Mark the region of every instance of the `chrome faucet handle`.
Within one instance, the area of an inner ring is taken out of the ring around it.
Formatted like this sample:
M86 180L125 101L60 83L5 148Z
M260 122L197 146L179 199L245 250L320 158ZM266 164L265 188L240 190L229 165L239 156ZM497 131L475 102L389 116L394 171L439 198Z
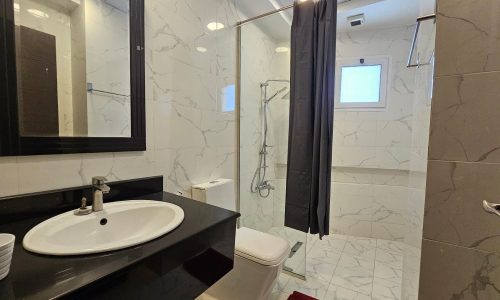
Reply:
M106 184L104 183L108 180L105 177L101 176L94 176L96 177L92 177L92 185L96 186Z
M81 204L80 208L79 208L74 211L74 215L79 216L87 215L91 213L92 211L92 209L87 207L87 199L84 197L83 196L81 200Z
M81 201L81 205L80 209L86 209L87 207L87 203L86 205L87 199L84 197L82 197Z
M104 183L108 180L105 177L101 176L97 176L92 178L92 185L93 189L101 191L101 192L106 194L110 192L110 187Z
M500 216L500 204L492 203L489 202L485 200L483 200L483 208L486 212Z

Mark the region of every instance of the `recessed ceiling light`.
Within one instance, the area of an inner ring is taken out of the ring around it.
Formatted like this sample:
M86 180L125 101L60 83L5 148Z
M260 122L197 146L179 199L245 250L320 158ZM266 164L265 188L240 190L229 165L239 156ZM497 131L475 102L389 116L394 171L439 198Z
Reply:
M35 9L28 9L27 11L33 16L37 18L49 18L49 15L42 11Z
M14 10L14 11L19 12L20 11L20 7L19 3L15 3L13 4Z
M226 26L225 25L221 23L217 22L212 22L208 24L207 23L207 28L212 31L214 31L222 29Z
M277 47L275 50L276 53L284 53L289 52L290 48L286 47Z
M196 50L199 52L204 53L208 51L208 49L204 47L196 47Z

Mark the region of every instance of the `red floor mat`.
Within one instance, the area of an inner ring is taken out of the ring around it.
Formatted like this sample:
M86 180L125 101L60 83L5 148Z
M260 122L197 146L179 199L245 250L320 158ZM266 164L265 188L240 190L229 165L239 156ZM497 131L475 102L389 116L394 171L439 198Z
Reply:
M288 300L318 300L318 299L301 293L296 291L294 291L293 294L288 297Z

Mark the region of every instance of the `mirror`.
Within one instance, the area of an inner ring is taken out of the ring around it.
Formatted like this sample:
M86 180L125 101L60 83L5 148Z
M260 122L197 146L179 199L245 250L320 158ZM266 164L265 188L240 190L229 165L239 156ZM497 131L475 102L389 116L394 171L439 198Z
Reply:
M132 95L131 72L131 49L130 0L13 0L14 16L15 53L17 84L17 98L19 134L22 137L115 137L128 138L132 137L131 99Z

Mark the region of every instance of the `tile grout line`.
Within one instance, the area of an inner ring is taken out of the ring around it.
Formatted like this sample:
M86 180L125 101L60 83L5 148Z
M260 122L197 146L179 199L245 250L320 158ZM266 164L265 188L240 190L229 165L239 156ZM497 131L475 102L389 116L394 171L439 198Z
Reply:
M330 281L328 285L326 293L327 293L330 288L331 284L332 286L333 279L335 275L336 271L345 248L347 243L347 240L346 240L343 245L342 249L335 265L332 275L330 279ZM326 294L325 295L326 297Z

